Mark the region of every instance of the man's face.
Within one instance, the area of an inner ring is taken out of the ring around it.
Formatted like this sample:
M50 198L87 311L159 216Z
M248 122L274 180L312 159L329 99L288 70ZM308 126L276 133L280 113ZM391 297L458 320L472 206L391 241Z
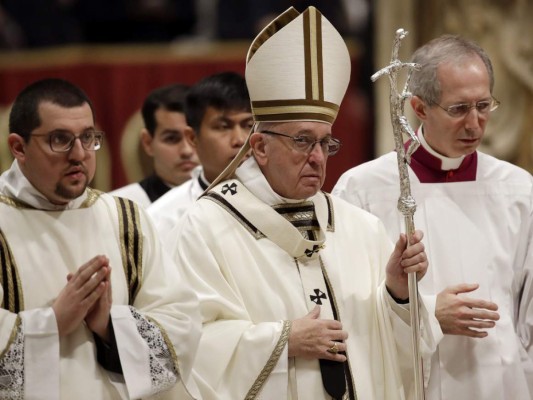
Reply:
M253 124L253 117L251 113L245 110L220 110L212 107L208 107L205 113L200 127L200 131L191 136L196 148L198 156L203 167L205 178L211 183L235 157L245 142Z
M84 150L80 140L75 140L72 149L63 153L53 152L50 147L48 134L60 131L69 132L77 136L85 132L95 130L91 108L87 103L77 107L65 108L50 102L42 102L38 108L41 125L32 132L32 137L26 142L20 137L15 138L19 144L14 146L21 150L16 152L16 157L23 173L33 186L38 190L52 203L60 205L65 204L83 194L86 188L94 176L96 167L95 151Z
M479 145L483 137L490 113L484 114L478 112L476 108L472 108L464 117L452 117L444 110L436 105L428 106L415 96L411 102L418 117L423 123L424 129L424 137L429 145L440 154L452 158L473 153ZM441 88L441 98L439 104L444 108L461 103L474 104L482 100L491 100L489 75L485 66L479 57L474 57L461 64L444 64L439 67L437 75Z
M264 175L274 191L282 197L297 200L303 200L316 194L322 188L326 175L326 166L328 155L319 144L315 144L309 152L303 152L298 150L293 146L292 139L279 136L254 133L254 137L251 143L254 155ZM306 136L314 140L321 140L332 136L330 124L318 122L290 122L277 124L271 130L294 137L301 136Z
M147 154L153 158L154 162L154 169L157 176L170 185L178 185L190 179L192 169L198 165L198 158L195 150L188 141L185 136L184 132L187 126L184 113L159 108L155 113L156 128L152 137L148 131L143 130L142 137L143 146Z

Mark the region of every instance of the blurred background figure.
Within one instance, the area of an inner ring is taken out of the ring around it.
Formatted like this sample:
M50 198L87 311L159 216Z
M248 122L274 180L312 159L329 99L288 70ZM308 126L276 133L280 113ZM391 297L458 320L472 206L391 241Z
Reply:
M147 97L141 110L144 126L140 133L140 140L144 151L153 161L153 173L139 182L130 184L110 193L114 195L128 198L146 207L175 186L177 186L190 179L192 170L199 165L195 150L184 136L187 125L185 114L185 97L189 87L178 83L154 89ZM139 136L135 135L132 139L136 142Z
M251 129L253 122L249 94L244 77L234 72L229 71L211 75L201 80L191 88L186 98L185 109L188 126L185 131L187 138L197 152L201 165L193 170L191 179L183 184L169 191L148 208L148 213L152 218L157 229L162 237L168 234L186 212L214 180L237 155Z

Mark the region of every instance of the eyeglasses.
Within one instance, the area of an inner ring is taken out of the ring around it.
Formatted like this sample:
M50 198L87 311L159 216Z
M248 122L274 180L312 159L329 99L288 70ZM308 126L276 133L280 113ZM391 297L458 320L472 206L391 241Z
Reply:
M296 150L307 154L310 153L316 144L319 143L321 148L323 152L329 156L335 155L340 148L341 144L340 140L331 137L327 137L319 140L316 140L308 136L298 136L294 137L286 134L275 132L267 130L263 130L261 133L289 138L291 139L292 147Z
M443 107L435 102L435 104L442 109L447 112L447 114L453 118L460 118L464 117L469 113L471 109L476 108L477 112L483 115L486 115L491 112L497 109L500 104L500 102L494 98L489 99L491 100L485 100L479 101L473 104L464 103L456 104L447 107Z
M88 131L77 136L70 132L64 131L58 131L56 132L41 134L32 134L32 136L48 136L49 145L52 151L61 153L70 151L73 148L75 140L79 139L83 149L90 151L95 151L101 148L104 136L104 132L98 131Z

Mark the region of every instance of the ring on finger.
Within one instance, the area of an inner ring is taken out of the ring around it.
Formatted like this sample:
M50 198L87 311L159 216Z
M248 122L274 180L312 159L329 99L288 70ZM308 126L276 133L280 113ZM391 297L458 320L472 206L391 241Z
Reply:
M339 349L337 345L337 342L334 342L333 346L331 346L331 347L327 349L327 353L328 352L332 354L337 354L339 351Z

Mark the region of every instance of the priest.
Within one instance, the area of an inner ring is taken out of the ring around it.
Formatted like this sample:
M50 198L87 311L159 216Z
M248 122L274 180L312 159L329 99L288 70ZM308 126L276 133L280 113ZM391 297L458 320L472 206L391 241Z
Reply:
M493 97L494 75L492 64L486 52L474 42L459 36L443 35L420 47L413 55L412 61L420 65L420 70L412 72L409 88L413 96L409 102L421 124L417 132L421 146L413 153L409 169L412 194L416 202L415 225L426 233L425 244L432 267L420 285L420 292L430 300L426 304L437 317L445 335L431 361L431 376L426 397L430 400L453 399L507 399L524 400L533 398L533 327L532 286L533 250L532 245L533 179L528 172L477 150L493 112L500 103ZM345 173L336 184L333 193L381 218L392 238L403 229L403 218L396 208L399 187L395 153L391 152Z
M0 176L0 275L2 303L0 311L0 399L66 399L95 400L152 398L158 394L169 399L196 397L196 392L190 374L200 332L197 297L182 282L179 270L163 251L154 229L144 211L132 201L114 197L87 187L95 174L97 152L103 144L104 134L96 129L92 104L81 88L61 79L45 79L29 84L16 98L10 114L8 143L15 160L10 169Z

